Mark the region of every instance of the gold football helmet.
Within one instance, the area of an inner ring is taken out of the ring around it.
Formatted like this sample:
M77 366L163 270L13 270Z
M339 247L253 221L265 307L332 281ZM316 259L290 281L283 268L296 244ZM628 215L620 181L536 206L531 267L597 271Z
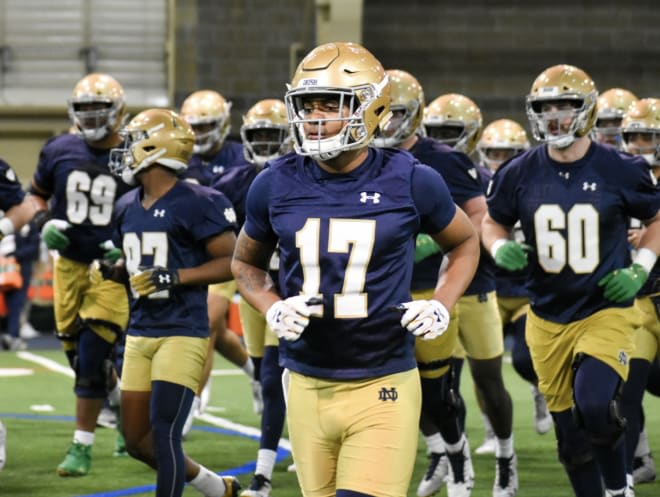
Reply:
M569 146L574 142L576 137L581 137L587 135L596 121L596 103L598 92L592 79L582 70L574 66L562 64L550 67L541 73L533 82L530 93L526 99L526 112L535 138L555 148L563 149ZM554 109L546 110L547 105L552 105Z
M291 147L291 139L286 107L283 101L276 99L267 99L257 102L243 117L243 124L240 130L244 154L247 161L262 168L267 161L278 157L290 151Z
M645 98L633 103L624 116L622 122L621 126L624 145L625 150L630 153L643 156L651 166L660 166L660 99L652 98Z
M216 91L210 90L202 90L191 93L183 102L179 113L191 126L196 135L193 153L202 155L212 150L219 150L230 131L230 113L232 104Z
M154 164L158 164L178 173L186 169L195 143L195 135L190 125L176 113L168 109L156 108L143 111L132 119L120 132L126 138L123 147L111 149L109 163L110 169L115 175L120 175L127 184L134 185L136 175Z
M428 136L448 145L459 151L469 154L474 150L483 127L483 119L479 107L468 97L454 93L450 93L438 97L428 105L424 114L423 123Z
M112 76L100 73L91 73L79 80L75 86L71 97L67 102L68 112L75 131L88 141L94 142L102 140L122 126L127 115L123 88Z
M385 124L390 115L390 86L388 78L380 62L365 48L355 43L336 42L322 45L313 50L301 61L286 92L285 99L296 153L311 156L316 160L328 160L338 156L343 151L366 147L379 127ZM322 118L313 118L305 104L320 98L326 100L330 99L339 103L337 112L324 112ZM343 128L333 136L324 135L327 123L340 122Z
M425 100L423 90L418 80L406 71L394 69L386 71L391 85L390 94L391 101L390 108L392 116L389 122L377 132L373 144L378 147L396 147L415 134L421 125L424 113Z
M619 88L613 88L604 92L598 97L596 106L597 110L597 116L592 135L593 139L599 142L612 145L620 149L623 145L621 131L621 123L624 115L631 105L639 100L632 92Z
M485 127L478 143L477 148L481 162L494 172L502 163L521 152L528 149L530 146L526 132L520 124L510 119L500 119L490 123Z

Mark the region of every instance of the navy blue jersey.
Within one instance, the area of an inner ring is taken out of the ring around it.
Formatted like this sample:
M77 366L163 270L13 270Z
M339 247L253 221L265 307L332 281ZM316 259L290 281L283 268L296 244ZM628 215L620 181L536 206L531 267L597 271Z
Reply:
M484 195L485 187L481 182L477 168L467 155L454 149L431 138L419 137L418 141L410 151L421 163L426 164L440 173L444 179L455 203L461 206L470 199ZM474 277L464 295L472 295L490 292L495 289L494 263L489 255L482 249L481 257ZM412 290L424 290L434 288L437 282L437 276L442 260L442 254L437 254L415 264L413 275Z
M73 134L64 134L49 140L42 149L33 181L39 189L45 192L50 199L50 212L54 218L68 221L73 226L65 232L71 242L67 248L59 251L62 256L83 263L88 263L103 256L104 251L98 245L112 237L111 220L115 202L120 196L131 188L119 178L109 172L108 165L109 149L102 150L89 147L83 138Z
M245 163L227 169L220 174L216 176L211 184L211 187L223 193L231 202L236 212L237 220L237 224L239 228L243 225L245 218L245 204L249 187L259 171L257 167L249 163Z
M431 233L442 231L455 215L455 206L440 175L422 165L406 152L389 149L369 149L369 159L348 174L330 174L324 171L310 158L290 154L275 160L257 176L248 193L247 214L244 229L248 236L259 241L279 241L280 258L279 283L282 298L303 294L324 296L324 313L322 318L313 318L300 339L294 342L280 341L280 364L292 370L313 377L352 379L378 376L415 368L413 351L414 337L400 325L401 314L392 307L410 300L410 287L416 234L421 230Z
M12 207L19 204L23 201L25 194L13 169L4 161L0 158L0 210L7 212Z
M229 230L235 230L235 215L229 201L220 193L210 188L179 180L172 189L146 210L142 205L142 188L137 188L123 196L117 204L115 216L115 245L121 246L126 258L126 267L131 275L140 267L162 266L172 270L199 266L209 260L205 245L208 239ZM207 304L207 285L179 285L170 290L138 298L132 294L130 299L131 313L127 333L131 335L154 337L171 336L186 336L205 337L209 335Z
M604 308L615 306L628 306L632 302L614 303L607 300L597 282L612 270L628 266L631 262L627 239L628 217L647 219L654 217L660 207L659 189L652 181L644 159L621 153L614 148L592 143L585 157L569 165L556 162L550 158L545 145L538 146L514 158L499 169L493 179L488 197L489 213L495 222L511 227L520 219L525 241L535 249L530 255L528 287L532 308L540 317L556 322L565 323L584 318Z
M189 162L187 170L182 173L181 177L189 180L193 180L200 184L207 186L211 185L216 175L223 173L227 169L237 165L246 163L243 152L243 148L242 144L237 142L226 140L218 152L210 159L194 153Z

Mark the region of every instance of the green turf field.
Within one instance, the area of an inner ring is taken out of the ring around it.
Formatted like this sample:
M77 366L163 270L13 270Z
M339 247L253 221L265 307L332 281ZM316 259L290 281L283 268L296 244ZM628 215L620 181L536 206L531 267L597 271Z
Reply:
M112 456L115 433L107 428L98 428L90 476L80 478L59 478L54 470L61 461L73 435L73 408L72 379L63 372L56 372L15 353L1 352L0 357L0 370L11 368L29 368L33 374L0 377L0 418L8 428L7 463L0 475L0 497L70 497L77 496L114 497L134 495L154 495L155 472L131 458L116 458ZM247 378L217 356L216 368L220 374L214 377L208 422L198 420L184 445L188 454L214 471L234 472L245 486L249 484L259 442L250 436L259 425L259 420L252 411L251 394ZM514 434L519 463L520 485L519 497L562 497L572 495L563 471L557 461L552 432L542 436L537 435L533 426L531 394L528 387L507 364L505 368L505 380L514 401ZM291 497L300 495L295 476L285 470L292 460L284 450L273 475L273 497ZM469 372L465 369L463 391L468 407L467 427L472 447L477 447L483 438L480 416L476 408ZM473 456L477 483L472 495L476 497L490 496L494 475L494 456ZM660 399L647 396L645 404L650 443L660 454ZM412 497L426 466L425 448L420 444L415 472L409 493ZM660 482L638 486L635 493L639 497L660 496ZM64 354L53 350L30 350L28 354L51 359L65 366ZM190 496L201 495L188 487L183 495ZM444 488L439 495L445 495Z

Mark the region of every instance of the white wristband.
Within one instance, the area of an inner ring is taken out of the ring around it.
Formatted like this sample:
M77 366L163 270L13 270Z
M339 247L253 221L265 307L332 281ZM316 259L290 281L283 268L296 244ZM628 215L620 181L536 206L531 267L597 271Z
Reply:
M8 218L4 217L0 219L0 232L4 236L10 235L14 233L15 229L13 222Z
M651 249L645 248L638 249L633 261L633 263L640 264L645 270L649 274L655 265L658 258L658 255L654 253Z
M499 239L498 239L491 245L490 249L490 253L493 259L495 259L497 251L498 251L500 247L501 247L508 242L508 240L503 238Z

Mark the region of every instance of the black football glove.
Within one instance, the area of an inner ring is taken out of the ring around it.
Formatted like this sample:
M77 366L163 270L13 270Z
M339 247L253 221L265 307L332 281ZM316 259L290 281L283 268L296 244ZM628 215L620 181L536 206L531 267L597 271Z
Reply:
M149 268L140 268L140 271L130 277L130 286L141 296L147 296L162 291L170 289L179 283L178 271L160 267L151 267Z

